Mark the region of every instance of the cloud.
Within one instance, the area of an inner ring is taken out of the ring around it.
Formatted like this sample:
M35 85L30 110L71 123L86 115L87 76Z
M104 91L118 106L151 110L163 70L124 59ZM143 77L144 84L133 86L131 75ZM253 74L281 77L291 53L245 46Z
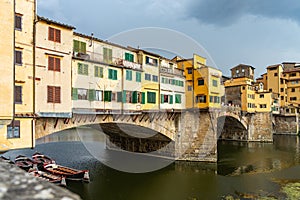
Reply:
M234 24L242 18L247 15L252 15L261 17L282 19L295 21L300 24L300 15L299 11L300 5L300 1L298 0L238 0L192 0L187 7L186 11L188 16L195 18L199 21L208 24L212 24L222 26L226 26Z

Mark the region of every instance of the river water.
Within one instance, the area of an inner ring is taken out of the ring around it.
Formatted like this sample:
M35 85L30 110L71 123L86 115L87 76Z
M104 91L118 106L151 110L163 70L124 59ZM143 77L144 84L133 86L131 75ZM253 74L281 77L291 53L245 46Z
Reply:
M131 173L119 171L105 165L113 166L114 162L121 158L126 160L135 159L143 160L144 165L151 165L152 161L147 159L141 158L136 155L106 150L104 145L105 137L102 133L88 128L83 128L80 132L87 133L83 136L78 134L78 129L70 130L51 135L46 138L37 141L36 149L20 150L5 153L5 156L12 158L20 154L30 155L37 150L53 158L60 164L75 168L84 169L90 169L91 183L73 182L68 182L68 189L78 194L85 200L97 200L99 199L108 200L179 200L218 199L224 199L230 195L236 198L255 197L273 197L277 199L284 199L285 195L282 192L282 185L288 182L300 182L300 141L298 136L282 136L278 135L274 136L274 143L250 143L226 141L220 141L218 144L218 164L179 162L174 162L167 166L159 170L146 173ZM87 149L87 144L91 145L93 150L97 149L97 156L101 157L100 161L90 154L90 148Z

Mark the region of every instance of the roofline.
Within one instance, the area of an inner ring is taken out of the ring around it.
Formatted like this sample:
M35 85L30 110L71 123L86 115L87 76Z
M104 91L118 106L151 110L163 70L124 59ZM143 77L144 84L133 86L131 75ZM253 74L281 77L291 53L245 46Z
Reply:
M232 70L237 67L239 66L243 66L252 67L250 68L255 69L253 66L245 64L239 64L230 69L231 70Z
M66 24L52 20L48 18L37 15L37 20L39 21L43 21L48 23L53 24L69 29L76 29L76 27L71 25Z

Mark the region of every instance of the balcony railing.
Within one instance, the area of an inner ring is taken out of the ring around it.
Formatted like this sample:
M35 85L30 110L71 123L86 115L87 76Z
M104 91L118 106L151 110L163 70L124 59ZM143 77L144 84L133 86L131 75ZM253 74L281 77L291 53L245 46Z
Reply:
M183 76L184 72L181 70L176 68L172 69L174 68L161 67L160 70L161 73L173 74L176 75Z
M141 65L137 63L132 62L122 59L117 59L116 62L117 65L123 66L131 69L142 70L142 65Z

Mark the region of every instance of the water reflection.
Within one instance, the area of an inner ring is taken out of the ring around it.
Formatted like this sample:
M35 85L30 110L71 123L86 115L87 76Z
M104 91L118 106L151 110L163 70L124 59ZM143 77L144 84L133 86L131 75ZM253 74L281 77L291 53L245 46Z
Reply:
M221 199L226 195L231 194L241 198L244 193L256 194L258 196L274 196L282 199L281 186L282 181L291 180L295 181L300 180L299 149L299 138L295 136L274 136L274 143L252 143L220 141L218 145L218 164L213 164L182 162L177 162L173 163L167 167L151 173L132 174L119 171L110 168L106 166L89 154L77 135L76 130L68 130L39 140L35 150L30 150L14 151L6 153L6 156L14 157L19 154L31 155L35 151L39 151L53 157L58 163L76 168L89 169L91 173L91 183L87 184L79 182L68 182L68 189L79 194L85 200L103 199L108 200L154 200L167 200L172 199L176 200L189 199ZM87 133L85 139L98 144L102 144L101 150L108 160L116 158L114 154L119 154L130 161L130 157L135 155L118 152L112 152L105 149L105 135L93 130L85 129ZM51 141L53 143L42 143Z

